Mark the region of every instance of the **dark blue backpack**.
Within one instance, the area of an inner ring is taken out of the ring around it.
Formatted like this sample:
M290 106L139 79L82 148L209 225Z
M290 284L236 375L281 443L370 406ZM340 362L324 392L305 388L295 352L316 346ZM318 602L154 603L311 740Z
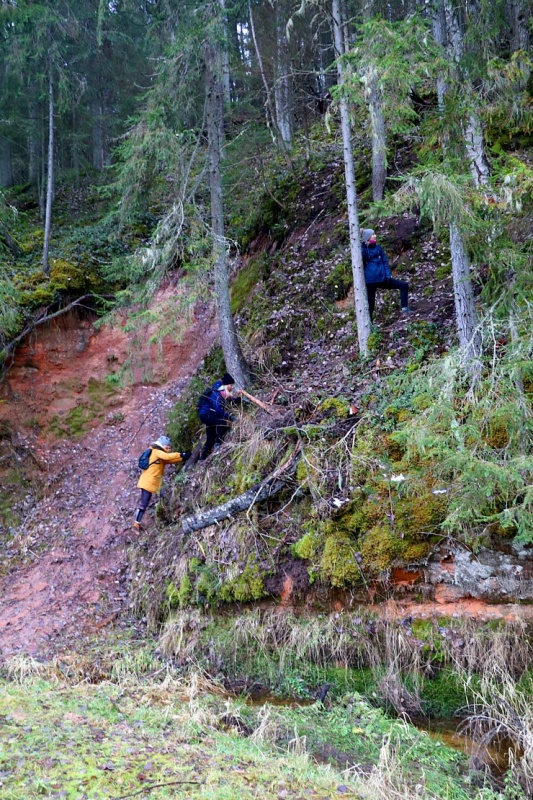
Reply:
M150 464L149 460L152 452L152 449L149 448L142 453L138 460L138 467L142 470L146 470Z
M212 387L206 387L205 389L198 399L196 406L197 413L199 413L205 408L209 409L211 406L211 397Z

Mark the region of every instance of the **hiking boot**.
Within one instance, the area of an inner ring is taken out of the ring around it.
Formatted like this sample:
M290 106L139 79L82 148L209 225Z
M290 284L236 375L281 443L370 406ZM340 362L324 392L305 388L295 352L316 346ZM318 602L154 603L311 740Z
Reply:
M140 522L134 521L133 526L134 530L138 531L142 530Z
M408 306L406 307L402 307L401 309L401 313L404 314L408 314L413 313L412 308Z

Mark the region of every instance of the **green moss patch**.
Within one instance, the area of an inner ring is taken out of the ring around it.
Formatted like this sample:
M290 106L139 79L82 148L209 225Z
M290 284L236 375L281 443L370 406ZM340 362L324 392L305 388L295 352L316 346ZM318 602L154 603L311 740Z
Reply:
M88 432L95 423L103 420L109 408L118 402L117 390L107 382L103 382L91 377L88 382L87 387L89 398L88 402L80 402L66 413L61 415L57 414L52 417L49 424L49 431L59 437L76 437L81 436Z
M351 262L346 259L337 264L326 280L327 292L328 296L336 301L344 299L347 295L353 284L353 277L352 273Z
M251 258L248 262L237 274L231 286L231 290L230 294L231 300L231 311L234 314L241 310L252 291L255 286L261 278L263 267L263 258L260 257L256 258Z

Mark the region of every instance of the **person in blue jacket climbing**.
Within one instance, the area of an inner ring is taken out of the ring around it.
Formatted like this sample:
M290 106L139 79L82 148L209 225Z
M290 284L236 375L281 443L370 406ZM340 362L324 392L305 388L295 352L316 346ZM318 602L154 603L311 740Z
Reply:
M375 305L376 289L396 289L400 290L401 309L402 313L410 312L408 301L408 292L409 286L407 282L392 278L391 272L387 257L382 247L377 244L375 231L371 229L364 229L362 233L362 257L365 275L370 315L372 321Z
M229 373L225 373L222 378L214 383L209 390L203 393L198 402L197 409L200 420L206 425L206 440L199 459L201 461L205 460L213 448L218 451L222 443L224 436L228 433L231 422L235 421L235 416L228 412L226 406L226 401L239 396L234 390L234 379Z

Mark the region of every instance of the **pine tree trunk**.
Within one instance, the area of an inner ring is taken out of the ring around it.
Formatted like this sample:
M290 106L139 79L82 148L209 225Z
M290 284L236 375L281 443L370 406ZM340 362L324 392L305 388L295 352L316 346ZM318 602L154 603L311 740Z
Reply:
M365 98L368 104L371 129L372 167L372 192L374 201L379 201L383 199L386 180L387 167L386 132L381 93L379 87L377 71L374 66L370 66L362 78L365 89ZM362 5L361 13L364 21L368 22L375 13L373 0L369 0Z
M482 343L480 334L478 330L478 322L470 272L470 263L462 235L455 220L451 220L449 224L450 248L456 317L456 325L460 347L463 349L473 375L477 375L479 370L479 357L482 351ZM433 33L436 42L446 49L448 39L444 1L439 0L433 14ZM438 103L442 108L447 90L446 82L440 75L437 80ZM443 139L443 146L445 158L448 145L448 136Z
M231 373L239 387L246 388L250 382L250 374L241 349L231 311L228 274L221 175L220 167L221 153L220 131L223 117L223 106L221 80L217 70L220 63L219 55L215 44L207 43L205 47L207 125L209 149L209 171L213 244L215 289L221 344L227 369Z
M350 41L349 26L348 22L349 16L347 5L347 0L339 0L340 2L339 11L340 9L340 17L342 25L343 52L347 53L350 49Z
M355 310L360 355L368 355L368 340L371 329L371 325L361 250L354 163L351 139L351 126L348 103L344 97L340 99L340 108L348 213L352 270L353 277ZM343 54L344 48L342 20L339 0L332 0L332 17L339 86L343 84L343 68L341 63L338 59Z
M509 314L509 328L511 340L514 346L518 346L519 342L519 335L517 325L517 307L516 302L514 299ZM524 382L522 369L518 365L513 368L513 378L520 403L524 405L524 407L527 402L524 390Z
M290 75L288 45L285 27L285 21L283 13L284 8L280 0L278 0L275 7L276 19L276 67L275 71L276 77L274 89L275 105L277 124L283 143L289 151L292 146L291 92L291 80Z
M525 54L526 58L519 58L519 62L522 72L522 78L517 81L517 91L523 91L526 87L530 78L531 70L530 63L528 59L531 48L531 41L530 26L532 22L532 15L531 2L527 0L507 0L505 5L506 15L510 28L510 50L512 54L516 53L520 51Z
M371 127L372 157L372 181L373 201L379 201L383 199L386 177L387 166L386 155L386 134L381 95L379 88L376 68L372 66L368 69L365 79L365 92L369 107Z
M480 356L482 344L475 307L475 302L471 279L470 262L463 238L456 223L451 221L449 228L455 307L458 333L460 346L464 351L468 362L473 362Z
M92 163L93 167L96 171L101 172L104 166L103 145L103 124L101 103L99 98L95 98L92 102Z
M251 1L249 0L248 5L248 9L250 24L250 28L258 65L266 96L265 105L267 126L270 130L273 142L278 145L285 155L288 164L290 164L290 159L279 128L278 121L275 109L272 104L270 87L269 87L262 58L257 39Z
M43 270L46 275L50 273L49 264L49 248L51 229L51 220L54 182L54 96L52 70L50 65L49 70L49 122L47 183L46 200L45 220L43 254Z
M75 184L78 188L80 184L80 163L77 132L77 124L76 107L72 106L72 125L71 148L71 157L72 167L75 179Z
M41 154L39 171L38 176L38 193L39 215L39 220L44 222L46 205L46 139L44 129L44 125L41 134L40 148Z
M528 54L530 47L530 36L531 4L526 0L507 0L505 6L511 29L511 36L510 45L511 53L521 50Z
M473 183L475 187L488 186L489 182L490 169L485 152L481 120L476 109L472 107L463 124L465 149ZM461 24L457 14L457 10L453 0L444 0L444 11L447 39L443 44L448 47L451 62L458 65L463 56L464 52L464 39ZM474 91L468 75L464 75L457 65L456 69L458 78L463 83L464 91L470 97L474 97Z
M477 112L471 112L468 116L465 125L465 145L473 183L475 188L485 187L489 186L490 169L485 156L482 127L480 118Z
M223 43L220 49L222 76L221 74L223 100L225 109L229 109L231 102L230 62L229 61L229 46L228 25L225 6L226 6L225 0L219 0L221 12L220 16L222 23L224 32Z

